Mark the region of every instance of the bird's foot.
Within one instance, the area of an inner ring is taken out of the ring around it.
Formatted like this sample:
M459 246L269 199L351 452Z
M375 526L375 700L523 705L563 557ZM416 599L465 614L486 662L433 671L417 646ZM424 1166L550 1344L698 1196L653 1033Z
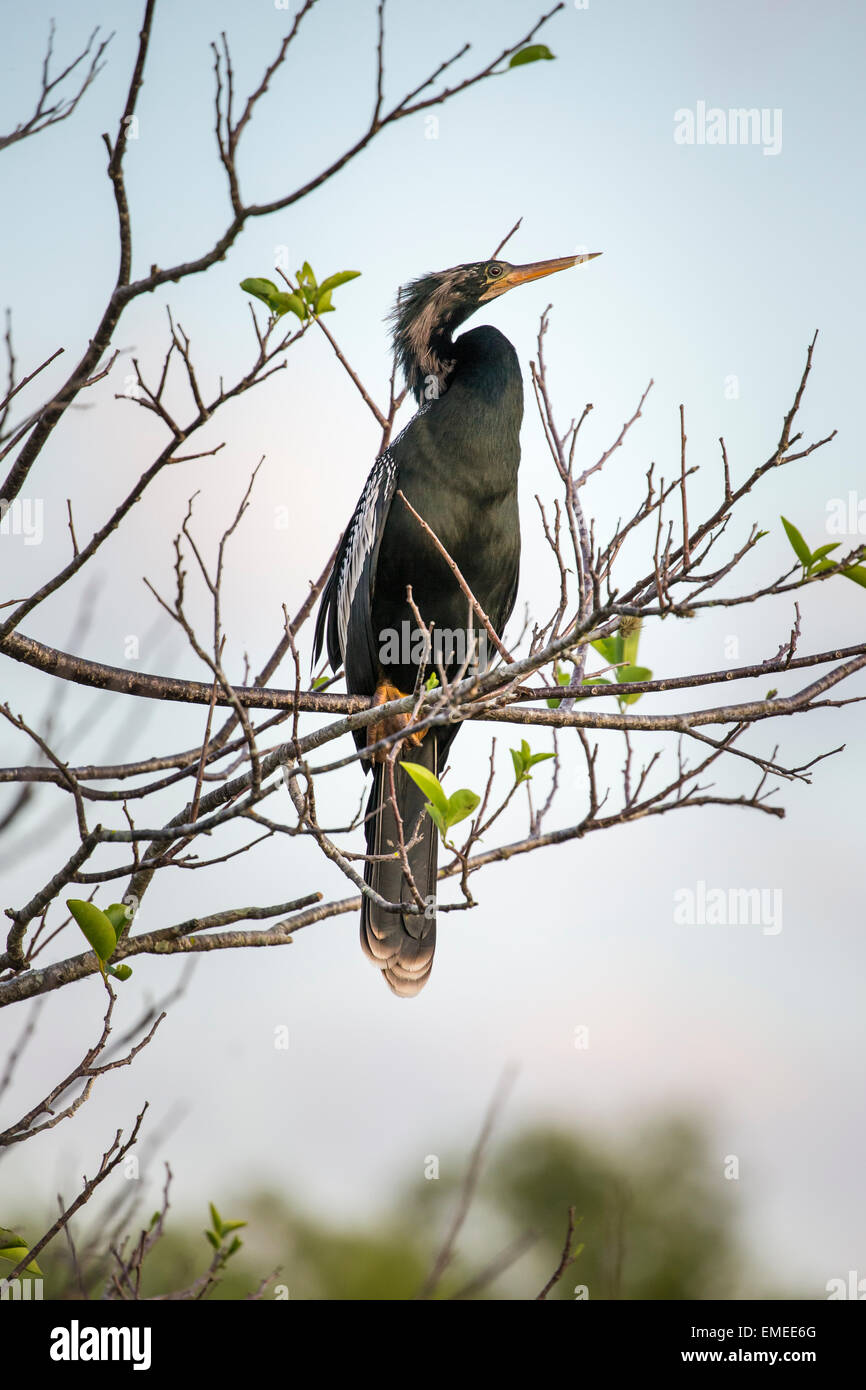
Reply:
M391 715L367 726L367 743L368 747L391 735L398 733L410 723L412 718L411 713L405 712ZM395 700L406 698L406 692L402 692L395 686L383 680L377 687L372 700L372 707L383 705ZM413 746L419 746L427 731L426 729L408 735L406 742ZM388 749L379 749L373 755L373 762L385 762L388 754Z

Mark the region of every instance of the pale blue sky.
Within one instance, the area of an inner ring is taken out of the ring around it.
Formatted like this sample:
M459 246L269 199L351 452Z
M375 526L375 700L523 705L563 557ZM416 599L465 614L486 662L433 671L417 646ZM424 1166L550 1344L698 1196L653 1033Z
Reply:
M2 1177L16 1191L37 1172L52 1200L146 1096L158 1124L179 1099L189 1113L167 1144L182 1205L262 1179L361 1220L389 1195L391 1180L418 1176L425 1155L466 1143L507 1060L522 1066L509 1121L550 1115L578 1128L618 1130L642 1114L683 1104L707 1117L719 1155L739 1154L746 1228L759 1261L820 1295L827 1280L864 1266L863 1158L862 716L855 707L772 728L748 746L764 750L776 740L795 763L846 740L846 754L819 767L812 787L784 787L785 822L734 811L676 814L492 870L475 913L443 919L433 982L411 1005L393 1000L360 955L354 918L304 931L289 950L204 958L193 988L132 1072L108 1079L74 1123L5 1161ZM248 308L237 281L269 273L277 245L322 273L359 268L329 324L363 378L383 400L390 366L384 317L403 279L487 254L521 214L512 260L564 255L584 244L604 257L556 281L509 296L475 321L496 323L529 362L540 309L555 299L546 353L561 417L596 404L583 435L587 463L613 439L651 376L657 384L629 446L594 486L589 499L603 528L634 501L651 458L668 474L678 466L678 403L685 402L697 509L719 493L718 435L725 434L735 479L772 451L815 327L822 330L800 425L810 439L838 427L838 439L809 462L767 479L740 520L770 528L747 576L766 581L790 558L777 517L788 514L819 543L829 500L862 486L863 9L737 0L725 6L591 2L586 11L569 4L542 34L558 59L499 77L441 109L436 140L419 114L389 131L318 194L277 217L252 223L215 271L137 301L116 339L152 371L163 348L166 303L193 339L205 381L237 370L250 356ZM142 638L141 668L202 674L172 635L147 643L157 613L140 576L169 589L173 538L188 495L199 487L198 535L213 541L233 514L252 465L266 455L224 598L233 674L264 656L348 517L375 451L378 430L324 343L311 334L286 371L236 405L207 438L228 441L219 457L166 474L100 556L97 619L81 646L88 656L123 665L126 636ZM68 350L54 381L85 344L116 268L113 210L100 132L115 128L134 52L137 8L82 2L58 15L57 54L67 53L97 23L118 29L107 67L71 122L3 153L0 302L13 308L18 358L28 368L62 343ZM178 3L160 12L128 164L136 272L200 254L223 228L227 202L213 143L210 39L227 30L242 93L276 50L288 19L270 3ZM357 136L372 106L374 0L321 0L252 126L239 163L246 198L261 202L306 179ZM90 533L139 473L160 430L113 394L122 390L127 358L46 448L30 487L46 506L43 546L3 539L3 591L25 592L68 555L64 498L72 495L79 537ZM468 38L477 64L528 29L538 14L530 0L425 5L390 3L385 88L393 101ZM156 927L227 903L272 902L315 888L343 897L344 885L306 846L270 845L201 879L164 877L147 897L141 926ZM641 655L657 674L721 667L732 636L745 663L772 655L791 627L790 602L736 611L645 631ZM65 727L90 710L92 727L61 751L81 761L186 746L200 736L200 714L72 692ZM696 882L783 890L784 930L674 926L673 893ZM14 125L29 105L52 5L3 6L0 129ZM673 113L697 105L781 109L783 149L676 145ZM525 560L519 600L541 613L556 581L535 520L533 494L553 495L553 475L528 399L521 484ZM92 980L56 997L23 1100L94 1032L100 989ZM841 579L802 598L804 652L860 639L865 594ZM18 903L55 867L69 840L57 841L5 866L2 903ZM63 647L85 588L71 585L22 626L36 637ZM124 996L126 1009L174 981L181 963L140 959ZM460 786L480 781L489 737L472 728L454 748ZM2 695L30 707L52 697L47 679L5 666ZM560 824L582 813L584 774L568 753ZM361 777L351 771L325 801L335 812L358 803ZM616 778L623 751L614 739L602 746L606 773ZM31 756L0 729L0 761ZM274 509L287 503L297 515L288 533L274 528ZM290 1026L289 1055L272 1048L276 1024ZM16 838L41 833L44 799ZM590 1026L590 1051L573 1048L577 1025ZM504 829L515 838L525 822L517 811Z

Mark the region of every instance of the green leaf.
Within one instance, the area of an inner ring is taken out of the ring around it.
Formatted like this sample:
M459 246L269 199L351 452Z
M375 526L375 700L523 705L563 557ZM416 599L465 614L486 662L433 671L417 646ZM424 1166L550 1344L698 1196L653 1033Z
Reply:
M269 308L273 308L273 303L280 293L277 286L270 279L259 277L252 277L240 282L240 289L264 302Z
M108 973L122 982L130 978L133 973L131 967L125 964L120 964L116 966L107 965Z
M834 550L839 548L840 543L829 543L819 547L813 552L811 557L812 561L823 558Z
M0 1259L9 1260L13 1266L17 1266L24 1257L29 1254L29 1250L27 1246L11 1246L0 1249ZM36 1261L32 1260L25 1267L26 1272L35 1274L41 1276L42 1272Z
M271 306L273 314L278 318L288 312L292 312L302 321L306 320L307 316L306 304L302 298L293 292L279 292L275 297Z
M317 690L328 684L330 677L325 675L315 678L312 684L313 690Z
M310 292L314 291L318 288L315 276L308 261L304 261L302 268L297 273L297 277L302 293Z
M630 620L629 626L633 629L627 635L623 635L622 629L619 634L622 638L622 659L630 665L636 662L641 632L641 620Z
M8 1260L16 1267L29 1252L29 1247L22 1236L8 1228L0 1228L0 1259ZM26 1272L42 1276L42 1271L34 1258L25 1266Z
M796 527L782 515L781 519L790 543L795 553L803 566L808 567L812 560L812 554L802 535Z
M445 814L437 807L430 802L427 802L425 808L431 819L439 831L440 835L444 838L447 833L447 823L446 819L447 811L447 807Z
M533 754L526 763L526 767L530 768L542 761L551 759L557 756L552 752Z
M93 903L71 899L66 903L74 919L101 961L105 962L109 959L117 944L115 928L107 915Z
M541 60L553 60L554 56L548 47L543 44L534 44L520 51L512 56L509 62L509 68L521 66Z
M447 808L447 796L438 779L431 771L422 765L401 760L400 765L405 772L440 811L444 812Z
M240 282L241 289L264 302L274 317L278 318L290 311L295 313L299 319L306 319L307 315L304 300L298 294L281 291L270 279L253 277Z
M652 679L652 671L647 668L639 666L631 666L618 669L617 677L618 683L626 683L638 681L647 681ZM632 694L620 694L618 697L621 703L628 705L636 702L642 697L642 692L636 692Z
M204 1236L215 1250L220 1250L220 1241L213 1231L209 1230L204 1230Z
M319 293L315 301L315 313L320 314L333 311L331 299L331 291L329 290Z
M271 297L279 292L277 286L269 279L262 277L252 277L240 282L240 288L246 292L267 302Z
M131 920L132 914L128 905L124 903L115 903L110 905L105 911L106 916L110 921L115 931L116 937L119 937L122 930Z
M222 1224L222 1234L226 1235L235 1230L245 1227L248 1223L245 1221L227 1221Z
M652 677L652 673L648 668L640 666L626 666L618 669L617 674L617 678L618 682L649 681Z
M360 276L361 272L357 271L342 271L334 274L326 278L319 287L320 291L325 292L330 291L351 280Z
M227 1258L233 1255L242 1248L242 1243L239 1238L235 1237L227 1251ZM243 1225L247 1223L239 1223Z
M446 815L445 817L448 828L452 827L469 816L476 809L480 802L480 797L472 790L464 788L456 791L449 797Z
M537 763L556 756L552 753L533 754L527 741L522 740L520 749L510 749L514 770L516 783L531 779L529 775L529 769Z
M567 686L570 682L571 677L569 673L561 670L557 663L554 667L556 683L562 686ZM561 700L553 698L549 698L546 702L548 708L557 709L561 706Z
M837 571L838 573L860 585L866 588L866 566L860 565L852 565ZM816 561L811 568L814 573L822 573L836 568L835 562L825 558Z
M218 1235L222 1234L223 1227L221 1219L215 1205L211 1202L209 1204L209 1208L213 1229Z
M429 692L437 688L440 683L437 674L433 671L425 683L425 690Z
M614 665L624 660L623 651L623 639L618 633L612 636L595 640L591 644L594 649L599 652L609 664Z
M447 816L448 798L437 777L428 769L422 765L406 761L401 761L400 765L435 807L445 816Z

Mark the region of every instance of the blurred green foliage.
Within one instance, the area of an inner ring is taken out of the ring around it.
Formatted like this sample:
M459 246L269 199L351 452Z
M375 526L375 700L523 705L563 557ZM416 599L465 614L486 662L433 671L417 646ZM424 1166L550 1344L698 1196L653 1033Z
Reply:
M566 1232L568 1207L575 1206L574 1244L582 1251L549 1298L575 1299L584 1285L590 1299L692 1300L757 1296L755 1276L740 1239L738 1183L724 1178L723 1159L692 1120L667 1118L610 1145L555 1127L534 1127L493 1143L454 1257L433 1297L455 1297L515 1241L533 1231L533 1245L471 1298L534 1299L559 1263ZM232 1195L232 1211L245 1218L244 1240L208 1298L243 1299L279 1267L263 1298L274 1298L276 1285L292 1300L401 1300L413 1298L423 1284L451 1220L466 1172L467 1154L442 1155L437 1179L413 1178L377 1221L345 1227L299 1210L293 1192ZM144 1262L143 1297L187 1288L202 1274L212 1253L202 1239L201 1223L169 1211L164 1234ZM65 1247L58 1240L43 1257L49 1297L78 1297ZM106 1264L88 1269L87 1282L97 1296L104 1285Z

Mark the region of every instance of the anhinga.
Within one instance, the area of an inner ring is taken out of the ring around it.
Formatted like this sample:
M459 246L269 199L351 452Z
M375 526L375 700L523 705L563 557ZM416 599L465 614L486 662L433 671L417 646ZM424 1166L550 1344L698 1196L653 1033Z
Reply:
M520 539L517 488L523 397L520 367L514 347L498 329L484 325L453 339L453 332L477 309L512 288L593 258L579 255L517 267L498 260L463 265L419 278L403 288L392 315L395 353L420 409L399 436L377 457L345 533L321 602L314 639L317 658L326 632L329 661L336 672L343 665L348 692L371 696L378 705L414 692L435 664L436 646L425 660L407 593L408 586L424 625L434 632L465 633L479 625L452 571L418 521L395 495L399 489L455 562L497 634L501 635L514 605L519 575ZM457 725L403 739L394 771L394 786L409 871L427 912L387 911L364 895L361 918L361 945L398 996L417 995L431 972L436 933L437 830L424 811L425 796L398 764L409 759L440 775ZM416 904L397 852L400 836L382 751L372 757L373 784L367 810L367 884L388 903ZM405 726L407 717L373 724L355 734L360 749ZM468 652L441 650L442 667L450 680L461 670Z

